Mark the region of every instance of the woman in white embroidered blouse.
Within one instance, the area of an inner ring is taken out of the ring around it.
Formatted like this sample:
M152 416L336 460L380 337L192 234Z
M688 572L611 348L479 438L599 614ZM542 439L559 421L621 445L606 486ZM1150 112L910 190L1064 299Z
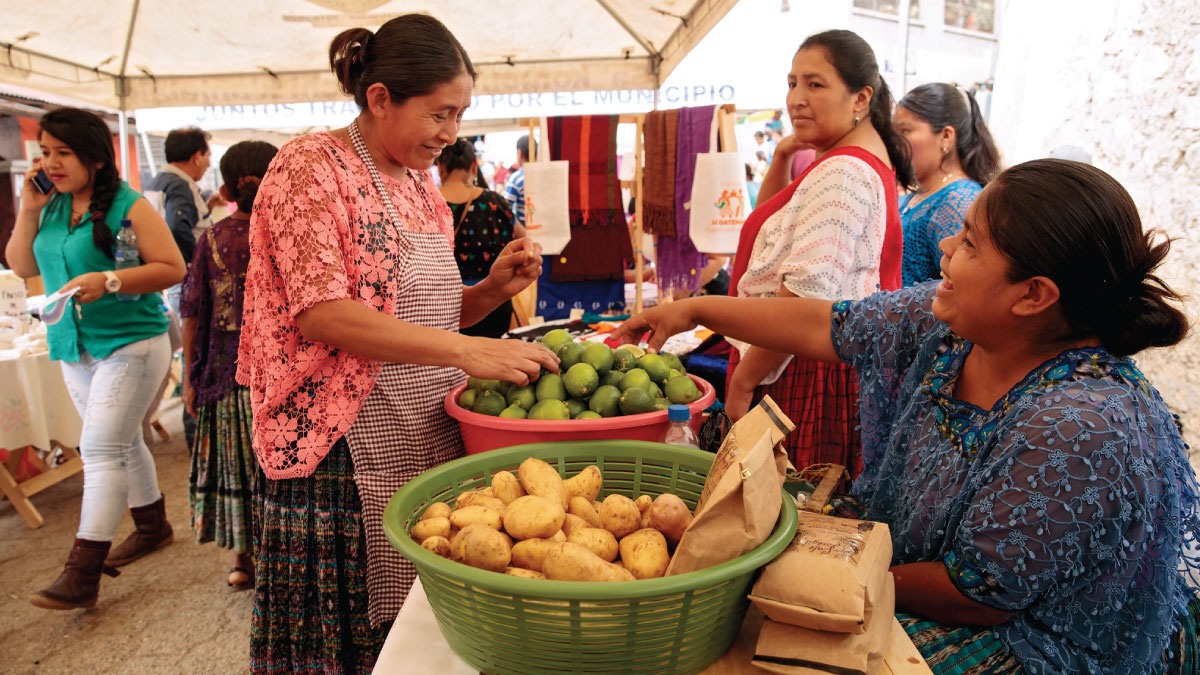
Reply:
M743 297L801 296L833 300L862 298L878 290L899 289L902 241L897 204L897 181L908 186L913 180L907 146L890 124L892 100L868 43L851 31L837 30L811 35L796 52L788 78L787 107L795 133L779 143L759 195L758 206L743 227L731 284L731 295ZM818 462L839 462L857 474L861 444L857 431L857 380L852 368L792 358L788 355L732 341L737 350L730 362L725 406L732 419L738 419L760 398L769 394L798 426L787 441L790 460L799 468ZM817 159L798 179L787 185L792 154L804 147L816 149Z

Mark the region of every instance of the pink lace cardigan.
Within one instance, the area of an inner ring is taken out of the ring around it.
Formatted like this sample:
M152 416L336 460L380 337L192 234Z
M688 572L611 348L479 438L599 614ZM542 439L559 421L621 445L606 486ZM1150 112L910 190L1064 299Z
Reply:
M380 364L305 339L299 332L295 317L317 303L348 298L390 316L395 310L398 270L394 269L399 243L363 163L350 147L326 132L297 138L282 147L262 182L255 205L249 235L251 255L246 277L245 305L236 379L251 389L254 448L267 478L282 479L311 475L332 446L353 423L379 372ZM405 181L382 177L407 232L440 232L452 238L452 220L449 208L426 173L410 171Z

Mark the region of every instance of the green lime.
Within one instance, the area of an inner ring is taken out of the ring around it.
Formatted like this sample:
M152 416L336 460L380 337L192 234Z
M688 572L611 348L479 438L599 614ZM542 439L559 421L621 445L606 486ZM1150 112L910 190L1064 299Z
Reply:
M556 374L551 373L540 378L535 387L535 396L538 402L549 399L553 400L564 401L567 397L567 393L561 376Z
M515 404L509 406L499 413L499 417L505 418L524 419L527 417L526 410L520 406Z
M671 403L667 398L660 398L654 398L654 411L667 411Z
M459 406L467 410L471 410L477 397L478 393L476 390L468 388L461 393L457 401Z
M616 387L611 385L601 385L591 397L589 400L589 409L603 417L613 417L620 414L619 401L621 394L620 390Z
M572 338L569 332L563 329L554 329L545 334L540 341L541 343L553 352L557 352L562 345L572 341Z
M600 384L605 385L618 386L620 382L624 377L624 373L614 369L604 374L600 379Z
M664 393L658 384L651 382L647 388L647 392L651 395L652 398L659 398L664 397Z
M608 345L601 343L593 342L586 345L581 361L591 366L600 375L604 375L612 369L614 362L613 350Z
M683 367L681 362L677 355L667 352L661 352L660 355L667 364L669 368L682 372Z
M468 388L481 392L484 391L497 391L500 387L500 380L491 380L469 377L468 382Z
M590 410L585 410L574 417L574 419L602 419L602 416L599 414Z
M619 348L613 351L613 364L612 369L622 372L625 372L636 367L637 357L628 349Z
M517 405L527 412L537 401L533 385L526 385L519 387L515 387L510 390L506 397L506 401L510 406Z
M599 384L599 377L596 371L589 365L585 363L577 363L570 367L562 377L563 384L570 395L577 398L585 398L594 392Z
M626 390L620 397L619 404L621 411L624 415L631 415L644 413L654 411L654 400L647 391L641 388L634 387Z
M570 419L570 415L569 410L563 401L551 399L539 400L531 409L528 413L528 419L547 420L565 420Z
M560 372L564 372L572 366L579 363L585 349L584 345L575 342L571 342L561 346L557 352L560 362Z
M629 344L625 344L618 347L619 351L621 349L626 350L633 354L634 356L639 358L647 353L641 348L635 345Z
M494 391L486 391L477 397L472 409L475 412L491 416L498 416L507 406L504 397Z
M638 360L638 366L647 372L653 382L659 383L665 381L669 375L670 368L664 358L658 354L647 354Z
M571 398L565 402L571 417L574 418L584 411L588 410L588 406L586 401L576 398Z
M701 392L691 378L685 376L673 378L666 383L665 388L666 397L673 403L684 404L689 404L701 398Z
M640 388L646 390L652 382L645 370L638 368L634 368L625 373L620 382L619 387L622 391L626 391L632 388Z

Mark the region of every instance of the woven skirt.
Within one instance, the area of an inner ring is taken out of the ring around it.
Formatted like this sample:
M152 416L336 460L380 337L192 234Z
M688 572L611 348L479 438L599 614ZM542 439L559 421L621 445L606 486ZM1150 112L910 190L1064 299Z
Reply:
M797 428L783 440L789 457L796 469L801 470L813 464L834 463L846 466L852 477L857 477L862 467L861 435L859 431L858 398L859 392L857 374L851 366L844 364L831 364L797 357L793 359L776 382L755 388L752 406L769 395ZM734 369L737 356L736 352L731 356L730 371Z
M193 529L197 543L215 541L218 546L243 554L251 553L254 495L264 478L251 446L251 413L249 388L239 387L217 401L200 407L195 443L192 448L189 494Z
M251 629L250 669L254 673L321 673L327 675L371 672L391 622L372 628L368 616L368 595L366 583L367 550L359 496L353 477L353 467L348 443L340 438L310 477L281 480L266 479L258 503L259 528L256 534L256 592Z
M950 626L897 612L896 617L935 675L1002 675L1024 673L1023 667L1016 657L992 630L978 627L960 627Z

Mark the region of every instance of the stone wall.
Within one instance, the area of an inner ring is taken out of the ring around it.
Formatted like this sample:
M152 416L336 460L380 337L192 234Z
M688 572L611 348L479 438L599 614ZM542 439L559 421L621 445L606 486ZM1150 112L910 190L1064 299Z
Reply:
M1193 322L1200 320L1200 5L1193 0L1014 0L1007 5L1003 19L990 123L1007 165L1045 156L1054 146L1076 144L1091 153L1093 164L1114 176L1129 190L1147 227L1158 228L1177 240L1160 275L1188 300L1185 310ZM1185 437L1196 446L1200 435L1200 323L1195 334L1174 348L1144 351L1137 360L1171 407L1185 419Z

